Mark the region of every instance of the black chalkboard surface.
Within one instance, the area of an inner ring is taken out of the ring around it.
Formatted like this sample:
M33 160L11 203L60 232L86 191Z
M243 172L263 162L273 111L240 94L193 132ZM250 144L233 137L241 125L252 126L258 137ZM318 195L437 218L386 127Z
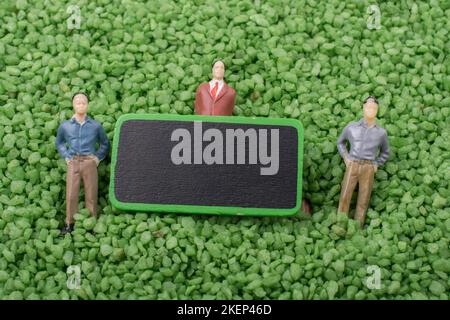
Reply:
M111 172L110 199L113 206L121 210L193 213L279 216L296 214L300 208L301 202L301 188L303 141L303 127L299 121L292 119L279 119L207 116L192 116L149 114L129 114L120 117L117 122L114 135Z

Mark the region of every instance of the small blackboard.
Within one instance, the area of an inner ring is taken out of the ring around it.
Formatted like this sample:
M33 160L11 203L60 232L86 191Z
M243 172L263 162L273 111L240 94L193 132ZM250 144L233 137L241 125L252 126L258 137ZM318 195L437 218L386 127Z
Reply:
M147 114L128 114L120 117L115 128L112 155L110 187L109 197L113 206L121 210L240 215L283 216L297 213L301 206L303 143L303 128L299 120L291 119L214 116Z

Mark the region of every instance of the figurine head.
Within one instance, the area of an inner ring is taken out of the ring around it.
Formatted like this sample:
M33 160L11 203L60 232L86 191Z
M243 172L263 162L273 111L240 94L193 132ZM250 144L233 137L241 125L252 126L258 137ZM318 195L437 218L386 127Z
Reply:
M213 79L216 80L223 80L225 71L225 65L223 61L221 60L215 60L212 65L212 71Z
M75 93L72 97L72 104L75 111L75 113L83 115L87 113L88 109L88 104L89 100L88 95L82 92L77 92L79 93Z
M377 114L378 108L378 102L376 98L372 96L370 96L366 98L364 102L364 118L370 120L371 120L375 119Z

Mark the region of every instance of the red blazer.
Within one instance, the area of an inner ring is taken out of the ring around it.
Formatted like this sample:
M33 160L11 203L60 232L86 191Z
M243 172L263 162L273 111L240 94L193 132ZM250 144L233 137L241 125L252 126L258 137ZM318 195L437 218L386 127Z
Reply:
M210 93L210 87L209 83L203 83L197 88L195 100L195 114L200 115L220 115L227 116L232 115L234 108L236 91L230 87L224 82L223 86L215 100L212 97Z

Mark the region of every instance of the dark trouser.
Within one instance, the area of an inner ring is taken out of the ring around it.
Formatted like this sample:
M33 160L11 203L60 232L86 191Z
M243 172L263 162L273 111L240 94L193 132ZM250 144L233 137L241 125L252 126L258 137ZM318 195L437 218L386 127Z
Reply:
M81 178L83 181L85 196L85 201L86 207L90 212L92 216L97 216L97 210L98 182L97 166L93 156L74 156L68 163L66 186L66 223L70 224L74 223L74 214L78 212L79 191Z
M338 212L347 213L348 215L351 198L357 182L359 186L355 218L357 220L361 222L361 228L364 224L366 213L370 200L373 185L375 169L372 161L364 160L350 160L349 164L347 165L346 170L342 184Z

